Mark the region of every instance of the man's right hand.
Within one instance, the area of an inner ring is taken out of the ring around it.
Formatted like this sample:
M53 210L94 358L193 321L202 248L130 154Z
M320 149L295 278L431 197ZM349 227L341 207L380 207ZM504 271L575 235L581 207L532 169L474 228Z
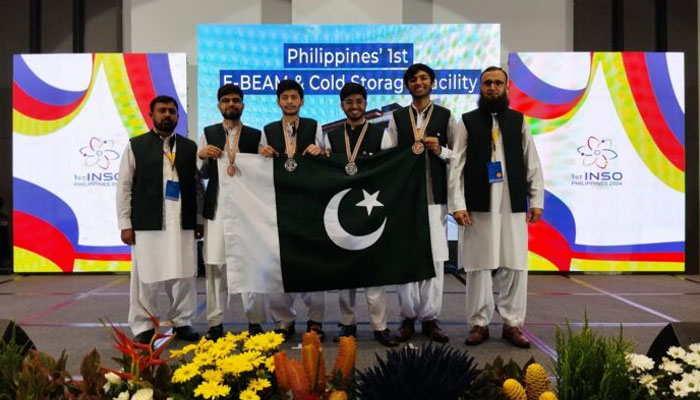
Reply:
M121 239L124 244L129 245L135 245L135 233L133 229L125 229L121 230Z
M468 226L472 224L472 222L469 214L467 210L459 210L461 211L456 211L453 213L453 217L455 221L458 225L464 226Z
M271 146L269 145L265 145L267 146L261 146L259 149L259 154L263 156L264 157L270 157L277 156L279 155L277 151Z
M203 160L205 159L212 158L217 158L221 157L222 153L222 150L217 147L209 144L200 149L198 153L198 157Z

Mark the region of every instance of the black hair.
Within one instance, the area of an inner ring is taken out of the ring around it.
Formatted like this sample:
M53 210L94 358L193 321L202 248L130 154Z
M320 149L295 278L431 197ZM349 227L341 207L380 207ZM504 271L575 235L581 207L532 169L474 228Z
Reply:
M240 88L240 87L234 84L229 83L222 86L218 89L217 96L217 100L220 101L222 97L228 95L232 94L236 94L243 100L244 96L243 92Z
M423 71L427 73L430 76L431 82L434 82L436 76L434 70L428 66L419 62L408 67L405 72L403 78L404 85L407 87L409 82L418 72Z
M366 101L367 97L367 92L365 88L361 85L357 83L353 82L348 82L341 88L340 93L340 98L341 102L345 100L348 96L355 94L360 94Z
M157 96L151 100L150 105L150 111L153 112L156 103L163 103L165 104L174 103L176 110L178 110L178 105L177 101L173 97L165 95L159 95Z
M297 91L302 100L304 96L304 91L300 84L296 81L288 79L279 82L277 88L277 98L279 99L284 92L289 90L293 90Z
M502 68L498 66L490 66L485 69L484 69L480 75L480 82L481 80L481 79L486 72L497 71L498 71L502 72L505 76L505 81L507 84L508 80L508 73Z

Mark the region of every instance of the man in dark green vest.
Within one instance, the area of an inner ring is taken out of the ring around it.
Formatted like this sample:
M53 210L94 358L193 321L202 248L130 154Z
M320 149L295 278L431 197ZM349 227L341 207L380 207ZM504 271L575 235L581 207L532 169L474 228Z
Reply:
M192 328L196 305L195 279L196 275L196 252L195 237L202 238L203 226L197 223L197 204L202 192L196 164L197 147L194 142L174 132L178 119L178 105L174 98L167 96L158 96L151 101L149 114L153 123L153 129L130 140L122 154L117 192L117 210L122 242L132 247L132 267L130 293L129 323L136 340L142 343L149 343L155 331L149 315L158 315L157 298L163 286L171 301L167 317L175 326L174 331L177 338L192 341L198 340L199 336Z
M209 328L205 336L210 340L216 340L224 334L223 324L224 300L228 298L228 292L223 222L221 213L217 212L219 208L219 181L226 179L236 179L236 154L241 153L257 154L261 136L260 130L241 124L241 118L244 108L244 95L240 87L233 84L226 84L219 88L217 94L218 108L223 118L222 122L205 127L198 153L202 177L209 180L205 192L203 215L206 220L206 232L203 249L203 256L205 264L207 303L206 315ZM249 324L248 329L250 334L263 333L261 324L265 322L264 295L259 293L241 293L243 307Z
M283 113L282 120L273 122L265 126L261 140L260 154L266 157L282 157L285 161L284 167L287 172L293 173L297 166L296 159L307 154L314 156L325 154L327 150L323 148L325 142L321 125L313 119L299 117L299 112L304 103L304 91L300 84L293 80L281 80L277 88L277 103ZM270 312L277 327L276 331L283 334L286 341L294 334L296 314L293 303L295 297L294 293L269 294ZM307 331L316 331L324 340L325 334L322 329L322 323L325 310L325 292L301 293L302 300L308 308Z
M504 321L502 337L517 347L527 348L531 345L521 330L524 323L527 297L527 251L528 241L527 222L535 223L541 217L544 203L544 188L542 171L533 139L522 114L509 108L507 91L508 76L501 67L489 67L482 72L480 80L480 96L478 109L464 114L454 141L449 184L449 209L458 225L460 259L467 274L467 317L471 330L464 344L477 346L489 337L488 327L495 308L493 293L495 288L499 293L497 303L499 313Z
M414 325L416 320L422 321L422 332L433 341L444 343L448 342L449 338L436 323L441 311L444 274L444 261L449 258L446 231L447 176L446 171L451 152L451 140L456 124L448 109L433 103L430 96L435 80L435 72L426 64L414 64L407 69L403 78L405 86L413 98L409 106L394 111L389 122L385 138L391 145L383 147L399 147L424 157L426 165L426 178L431 247L436 277L427 280L400 285L397 288L402 321L396 337L400 341L408 341L416 331Z
M365 119L365 113L367 102L367 93L364 87L357 83L349 82L344 85L340 92L340 105L347 118L342 125L328 132L326 147L333 153L346 155L345 173L352 176L357 172L356 159L372 156L380 151L385 130L379 125L371 123ZM385 346L395 346L399 345L387 327L386 294L384 287L369 287L364 290L369 311L370 323L374 332L375 339ZM334 341L338 341L340 337L347 336L355 337L357 328L355 307L356 297L356 289L344 289L339 291L339 304L341 313L340 330Z

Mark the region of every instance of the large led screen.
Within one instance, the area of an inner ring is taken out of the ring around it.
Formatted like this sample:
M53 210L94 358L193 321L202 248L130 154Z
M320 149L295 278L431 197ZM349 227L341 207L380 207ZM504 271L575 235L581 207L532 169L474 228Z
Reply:
M500 57L500 26L496 24L440 25L198 25L198 126L200 133L205 126L222 121L217 106L216 91L223 83L233 83L239 85L245 93L245 109L242 119L245 124L261 129L265 124L281 119L281 113L276 103L276 87L279 80L287 78L299 81L305 92L305 103L300 112L301 116L315 119L327 129L345 118L340 108L339 91L343 84L350 81L362 84L368 92L367 118L375 122L386 121L393 109L410 104L410 96L403 86L402 76L407 66L418 62L430 65L438 73L433 101L451 109L457 116L475 106L479 91L478 80L480 71L484 66L498 64Z
M511 106L524 113L534 136L544 173L546 194L543 221L530 226L530 268L534 270L599 272L684 271L685 194L684 61L682 53L510 53L509 58Z
M121 243L117 222L115 199L121 153L130 138L150 130L149 102L157 94L170 95L178 100L180 117L176 132L187 135L186 62L184 54L95 54L45 54L15 55L13 59L13 218L14 272L63 272L126 271L130 270L130 249Z

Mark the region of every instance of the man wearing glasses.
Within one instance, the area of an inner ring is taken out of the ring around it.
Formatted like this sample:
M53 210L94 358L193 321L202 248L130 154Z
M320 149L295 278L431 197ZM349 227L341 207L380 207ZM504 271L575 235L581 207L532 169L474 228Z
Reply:
M527 249L528 239L527 222L536 223L542 215L544 200L543 175L533 139L521 113L510 109L507 91L508 76L501 67L489 67L482 72L478 108L462 115L460 127L454 140L448 187L449 209L459 227L459 257L466 272L467 315L471 330L464 344L477 345L489 338L488 326L494 313L493 280L499 293L497 301L498 311L504 321L502 337L517 347L528 348L530 344L521 331L525 318L527 294Z

